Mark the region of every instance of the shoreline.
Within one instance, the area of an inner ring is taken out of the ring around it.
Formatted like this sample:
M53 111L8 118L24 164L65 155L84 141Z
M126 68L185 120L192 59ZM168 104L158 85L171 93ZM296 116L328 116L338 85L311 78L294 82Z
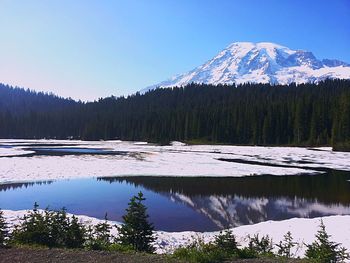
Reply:
M314 240L315 235L322 219L326 227L327 233L331 234L331 240L341 244L350 251L350 215L336 215L330 216L311 218L293 218L280 221L266 221L250 225L246 225L230 228L236 237L239 244L243 247L248 245L247 235L252 236L256 234L260 236L269 235L275 244L283 239L283 235L290 231L294 239L298 244L293 253L297 257L303 257L306 248L306 244L311 244ZM221 231L205 232L186 231L174 232L169 232L157 230L155 234L157 238L154 244L156 248L156 254L162 254L171 253L176 248L187 245L198 238L207 243L213 240ZM19 222L21 217L30 210L3 210L5 219L9 225L10 229ZM89 225L95 225L106 220L99 219L83 215L75 215L82 224ZM118 233L117 228L113 227L110 232L115 237ZM107 222L112 226L120 225L120 222L112 221ZM69 213L68 216L74 216Z

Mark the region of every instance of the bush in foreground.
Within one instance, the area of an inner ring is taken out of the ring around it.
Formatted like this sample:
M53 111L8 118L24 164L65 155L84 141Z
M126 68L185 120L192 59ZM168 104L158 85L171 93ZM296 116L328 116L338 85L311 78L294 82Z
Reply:
M292 233L289 231L284 235L284 239L277 244L276 245L277 249L278 247L278 253L277 251L278 256L286 258L292 258L293 256L292 252L291 251L298 243L293 241Z
M350 258L345 248L340 246L340 244L332 241L330 241L330 235L326 231L325 226L322 220L321 221L320 228L315 236L316 240L311 244L307 246L307 250L305 254L307 258L316 262L324 263L339 262L344 262L345 260Z
M188 246L179 248L174 251L173 256L178 259L184 260L186 262L198 262L203 263L218 262L222 262L226 260L231 259L235 257L234 252L227 249L227 247L221 249L217 244L213 243L205 243L202 239L198 238L198 239L194 241L190 244Z
M272 250L273 246L272 239L268 236L259 237L259 235L255 235L252 237L248 236L249 240L248 246L244 248L240 248L232 231L226 230L215 237L214 242L206 243L200 238L196 240L188 246L176 249L173 255L175 258L183 260L187 262L198 262L202 263L217 262L223 262L236 259L239 259L276 257Z
M29 245L35 245L51 247L70 248L82 248L85 241L85 228L78 220L75 216L69 219L64 208L58 211L49 211L47 208L43 213L37 210L38 206L36 203L33 210L27 213L22 219L20 223L16 225L11 237L11 242L14 244Z
M95 250L108 250L112 243L111 242L112 237L110 231L112 227L108 224L108 222L107 213L105 216L105 221L94 226L89 226L87 230L87 237L86 246L88 249Z

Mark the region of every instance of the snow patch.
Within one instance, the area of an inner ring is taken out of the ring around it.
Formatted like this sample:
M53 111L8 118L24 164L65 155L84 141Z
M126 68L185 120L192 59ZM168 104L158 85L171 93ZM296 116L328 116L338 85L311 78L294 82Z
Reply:
M236 177L254 175L289 175L322 173L312 168L324 168L350 171L350 153L340 152L334 152L328 147L315 150L306 148L288 147L225 146L217 145L185 145L181 143L174 143L168 146L162 146L150 144L120 141L96 141L90 142L78 141L32 140L26 142L32 144L38 143L43 144L47 143L72 144L76 147L90 148L127 153L118 155L102 155L94 154L51 156L36 155L32 156L22 156L28 152L27 146L18 146L14 149L4 149L2 156L0 153L0 183L15 182L92 177L115 176L167 176L220 177ZM256 164L222 161L218 159L228 159L257 162ZM0 140L0 144L10 143L8 140ZM14 151L19 156L9 157ZM276 166L266 166L271 164Z
M315 239L315 235L322 219L326 227L326 231L331 235L331 240L342 244L345 248L350 249L350 216L330 216L326 217L310 219L296 218L280 221L268 221L252 225L240 226L232 229L233 234L237 237L237 240L241 246L248 246L248 235L252 236L258 234L261 236L268 235L272 238L274 245L283 240L283 236L289 231L291 232L295 242L298 242L298 249L294 249L293 253L297 257L303 257L306 249L305 244L311 244ZM215 236L219 234L219 231L211 232L196 232L192 231L176 232L155 231L156 241L155 240L156 253L170 253L179 247L187 245L197 238L202 238L206 243L214 240ZM9 210L4 210L4 216L10 227L12 227L20 222L20 218L29 211L27 210L21 210L17 211ZM76 215L81 223L88 225L95 225L105 221L98 219L82 215ZM107 221L111 226L120 225L121 223L113 221ZM111 231L112 235L117 236L118 231L114 226Z

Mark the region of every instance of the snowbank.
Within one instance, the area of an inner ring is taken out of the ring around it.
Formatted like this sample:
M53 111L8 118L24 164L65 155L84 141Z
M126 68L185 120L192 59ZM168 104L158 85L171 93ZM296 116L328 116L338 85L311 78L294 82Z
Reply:
M299 244L293 252L296 256L302 257L304 255L306 248L305 244L311 244L315 239L315 235L319 227L321 218L308 219L300 218L294 218L281 221L268 221L256 224L237 227L232 229L240 245L246 246L248 242L247 236L256 234L263 235L268 235L272 238L274 243L278 243L283 239L283 235L290 231L295 241ZM171 252L176 248L188 244L196 238L201 238L206 242L211 241L220 232L205 232L203 233L190 231L182 232L172 232L156 231L157 240L155 244L157 253L167 253ZM331 236L332 240L342 244L346 248L350 251L350 216L330 216L322 218L328 232ZM20 219L28 210L12 211L14 210L4 210L4 215L8 223L12 226L18 223ZM94 225L104 221L102 220L82 215L77 215L81 223ZM113 227L112 234L118 235L117 229ZM120 223L112 221L108 221L112 225L119 225Z

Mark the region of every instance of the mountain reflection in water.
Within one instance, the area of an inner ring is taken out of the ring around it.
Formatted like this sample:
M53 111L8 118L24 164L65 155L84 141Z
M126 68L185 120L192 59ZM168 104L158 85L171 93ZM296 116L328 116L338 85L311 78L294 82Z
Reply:
M133 177L97 178L102 181L127 183L156 192L168 197L171 201L184 204L209 218L219 229L227 227L258 223L269 220L281 220L296 217L310 218L322 216L350 214L350 193L349 172L334 171L330 170L326 174L294 176L261 176L234 178L207 178L169 177Z

